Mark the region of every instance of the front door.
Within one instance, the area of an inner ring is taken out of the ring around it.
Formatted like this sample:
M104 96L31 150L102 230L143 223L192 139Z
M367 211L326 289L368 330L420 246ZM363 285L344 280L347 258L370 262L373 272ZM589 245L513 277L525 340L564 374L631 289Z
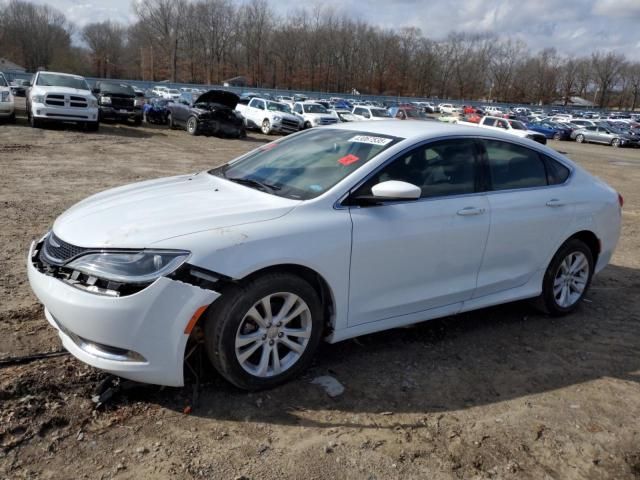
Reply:
M480 191L477 172L479 163L475 144L472 140L456 139L427 144L401 156L373 175L354 194L371 194L371 187L378 183L389 180L400 180L419 186L423 192L420 200L381 203L374 206L351 207L353 231L350 283L349 326L387 319L449 305L459 304L472 297L488 234L490 218L489 205L486 196Z

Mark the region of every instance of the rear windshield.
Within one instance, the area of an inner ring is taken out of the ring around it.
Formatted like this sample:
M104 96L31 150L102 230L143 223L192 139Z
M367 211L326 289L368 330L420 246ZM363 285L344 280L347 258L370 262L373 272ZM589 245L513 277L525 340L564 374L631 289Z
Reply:
M48 73L40 73L36 84L40 86L52 86L72 88L84 90L90 90L86 82L83 78L79 77Z
M370 110L373 117L386 118L391 118L391 117L390 113L386 110L385 109L371 108Z
M402 138L359 131L320 128L309 130L305 132L264 146L226 165L213 169L209 173L271 194L293 199L304 200L316 197L329 189L388 148L402 140Z

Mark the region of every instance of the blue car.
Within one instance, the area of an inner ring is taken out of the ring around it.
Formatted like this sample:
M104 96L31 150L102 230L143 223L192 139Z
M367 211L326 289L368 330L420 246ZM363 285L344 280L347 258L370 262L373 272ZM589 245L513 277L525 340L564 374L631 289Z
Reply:
M572 130L571 128L555 122L532 122L527 124L528 129L535 131L544 135L548 139L561 140L565 140L569 139Z

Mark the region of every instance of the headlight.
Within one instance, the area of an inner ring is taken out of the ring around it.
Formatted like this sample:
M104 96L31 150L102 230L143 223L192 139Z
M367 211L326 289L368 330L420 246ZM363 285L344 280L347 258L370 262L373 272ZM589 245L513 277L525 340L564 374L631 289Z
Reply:
M44 103L45 101L45 96L43 95L33 95L32 97L32 101L36 103Z
M98 105L97 99L93 98L95 97L91 97L87 99L87 103L89 108L96 108Z
M273 117L273 121L278 122L282 120L282 117L277 115Z
M112 100L111 97L101 97L100 102L103 105L108 105L112 104Z
M189 257L190 253L186 251L178 251L145 250L136 252L113 252L91 253L78 258L66 266L71 269L77 270L85 274L117 282L142 284L151 282L174 271Z
M136 98L134 102L134 105L138 107L139 107L143 106L145 102L143 98Z

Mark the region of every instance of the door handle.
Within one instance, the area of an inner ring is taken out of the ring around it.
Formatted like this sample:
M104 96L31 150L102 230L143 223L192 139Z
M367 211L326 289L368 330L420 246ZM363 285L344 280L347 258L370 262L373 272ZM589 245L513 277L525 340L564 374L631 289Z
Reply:
M483 214L486 210L484 208L472 207L466 207L456 212L458 215L465 216L470 216Z
M560 207L564 206L564 202L558 199L552 199L546 202L546 206L554 208Z

